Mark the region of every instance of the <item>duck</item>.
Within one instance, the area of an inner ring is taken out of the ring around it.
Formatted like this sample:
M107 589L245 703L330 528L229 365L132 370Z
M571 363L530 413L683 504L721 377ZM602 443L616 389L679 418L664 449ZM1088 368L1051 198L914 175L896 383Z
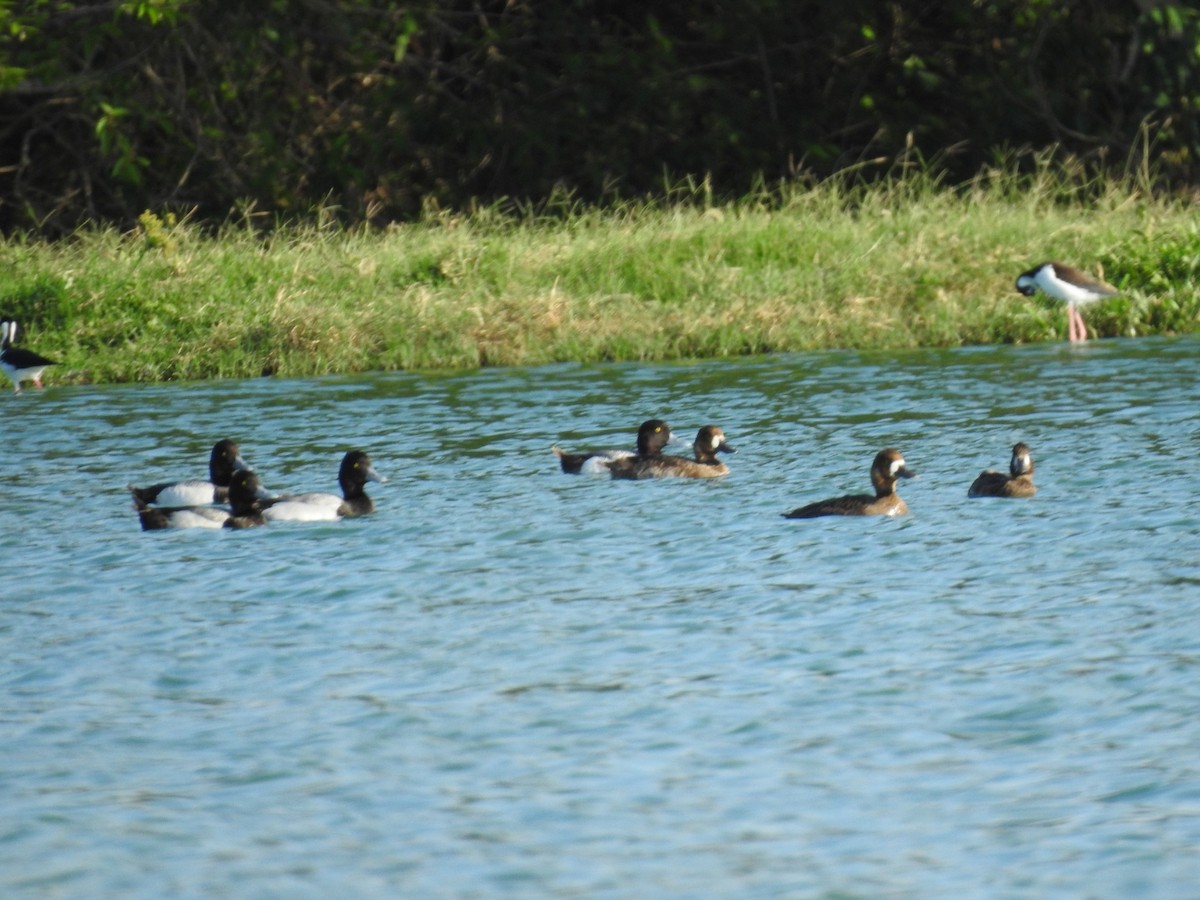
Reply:
M968 498L993 497L1024 498L1033 496L1037 489L1033 482L1034 467L1029 446L1021 441L1013 445L1009 474L990 469L984 470L971 485L968 491Z
M140 488L131 484L127 486L133 498L135 508L157 505L171 507L186 507L226 503L229 498L229 488L234 472L251 469L242 456L238 445L232 440L224 439L217 442L212 448L209 466L210 480L192 479L160 483Z
M713 425L706 425L699 429L693 444L694 459L677 456L661 454L647 458L629 457L610 461L607 465L613 479L641 480L645 479L677 477L690 478L714 478L728 474L730 470L726 464L717 458L717 453L737 453L736 449L728 444L723 428Z
M849 495L810 503L784 514L785 518L810 518L834 515L879 515L892 516L908 514L907 506L895 490L897 479L913 477L916 473L907 468L903 455L896 448L886 448L877 454L871 466L870 475L876 495Z
M142 530L154 530L200 528L242 529L266 525L262 510L263 489L257 474L247 469L240 469L233 474L229 488L229 509L212 506L191 506L173 507L147 506L137 509Z
M342 490L342 496L324 492L313 492L282 496L264 502L264 515L270 521L327 521L367 515L375 511L373 500L364 492L365 484L369 481L384 483L388 480L376 471L368 454L360 450L351 450L345 454L339 468L338 480Z
M4 320L0 325L0 368L14 385L14 393L20 393L22 381L31 381L36 388L42 388L41 374L46 367L57 363L29 350L12 346L16 339L18 324L15 320Z
M556 445L551 448L559 460L563 474L608 474L608 464L614 460L636 458L646 459L661 455L663 448L675 440L670 427L665 421L658 419L651 419L642 423L638 430L636 442L636 451L621 449L600 450L580 453L569 453L562 450Z
M1069 341L1073 343L1087 342L1088 337L1086 325L1076 306L1086 304L1119 294L1119 289L1080 270L1058 262L1050 261L1041 264L1019 275L1015 283L1016 289L1025 296L1032 296L1039 289L1054 299L1064 302L1067 306Z

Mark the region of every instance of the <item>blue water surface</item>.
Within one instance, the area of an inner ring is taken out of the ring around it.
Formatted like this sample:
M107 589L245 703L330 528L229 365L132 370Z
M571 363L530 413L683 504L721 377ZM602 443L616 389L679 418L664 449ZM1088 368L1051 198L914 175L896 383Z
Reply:
M0 895L7 897L496 897L1193 897L1200 863L1200 340L1140 339L897 353L838 352L684 364L579 366L173 385L51 388L0 398L8 451L0 461L0 548L5 582L0 607ZM210 445L228 435L274 491L331 490L343 451L366 448L390 483L369 486L379 509L370 519L277 525L248 531L141 532L124 485L205 474ZM667 418L685 451L699 426L718 423L739 451L719 481L622 482L560 474L550 448L630 447L639 422ZM912 515L896 519L783 520L781 512L828 495L867 491L870 459L895 445L921 476L900 486ZM983 467L1003 468L1017 439L1032 446L1039 492L1031 501L966 500L967 486Z

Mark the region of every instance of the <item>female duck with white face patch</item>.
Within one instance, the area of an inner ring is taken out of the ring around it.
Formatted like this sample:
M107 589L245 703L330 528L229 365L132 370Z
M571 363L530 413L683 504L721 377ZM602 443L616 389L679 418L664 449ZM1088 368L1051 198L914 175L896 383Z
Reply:
M887 448L878 453L872 465L870 475L876 495L850 495L828 499L809 504L784 514L786 518L809 518L834 515L884 515L889 516L902 515L908 512L907 506L895 491L897 479L913 477L916 473L907 468L903 457L897 449Z
M1021 441L1013 445L1009 475L990 469L984 471L977 477L968 490L968 498L993 497L1020 498L1032 497L1036 492L1036 487L1033 482L1034 467L1029 446Z
M607 464L613 478L636 480L677 477L690 478L712 478L726 475L729 471L728 466L716 457L716 453L736 453L735 449L727 443L723 430L716 426L709 425L701 428L697 434L693 447L695 459L666 455L645 459L634 458L611 461Z

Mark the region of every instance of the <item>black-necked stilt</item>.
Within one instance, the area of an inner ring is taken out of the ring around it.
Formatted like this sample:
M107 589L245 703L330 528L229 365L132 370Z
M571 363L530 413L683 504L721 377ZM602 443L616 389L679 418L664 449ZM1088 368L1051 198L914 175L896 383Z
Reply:
M1087 341L1087 328L1076 306L1117 295L1118 289L1075 268L1056 262L1046 262L1018 276L1015 289L1027 296L1032 296L1039 288L1050 297L1066 303L1069 325L1069 339L1072 343Z
M0 368L14 385L14 393L19 392L22 381L31 381L38 388L42 387L41 376L44 369L55 362L29 350L12 346L15 341L18 327L16 320L6 320L0 323Z

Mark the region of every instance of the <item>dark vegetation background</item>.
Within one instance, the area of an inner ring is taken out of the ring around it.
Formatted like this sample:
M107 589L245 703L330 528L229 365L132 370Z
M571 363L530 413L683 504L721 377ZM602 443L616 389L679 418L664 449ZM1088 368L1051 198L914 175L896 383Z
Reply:
M1126 0L946 0L942 2L723 0L659 3L646 0L418 0L409 4L352 0L158 0L107 2L18 1L0 6L0 231L59 235L90 221L129 224L144 210L175 210L214 224L255 214L275 221L332 215L347 224L411 219L433 209L505 202L534 206L661 196L682 184L699 183L719 197L745 195L785 180L856 169L868 179L903 155L956 180L1000 160L1017 166L1052 147L1106 173L1149 165L1167 190L1200 183L1200 15L1197 4Z

